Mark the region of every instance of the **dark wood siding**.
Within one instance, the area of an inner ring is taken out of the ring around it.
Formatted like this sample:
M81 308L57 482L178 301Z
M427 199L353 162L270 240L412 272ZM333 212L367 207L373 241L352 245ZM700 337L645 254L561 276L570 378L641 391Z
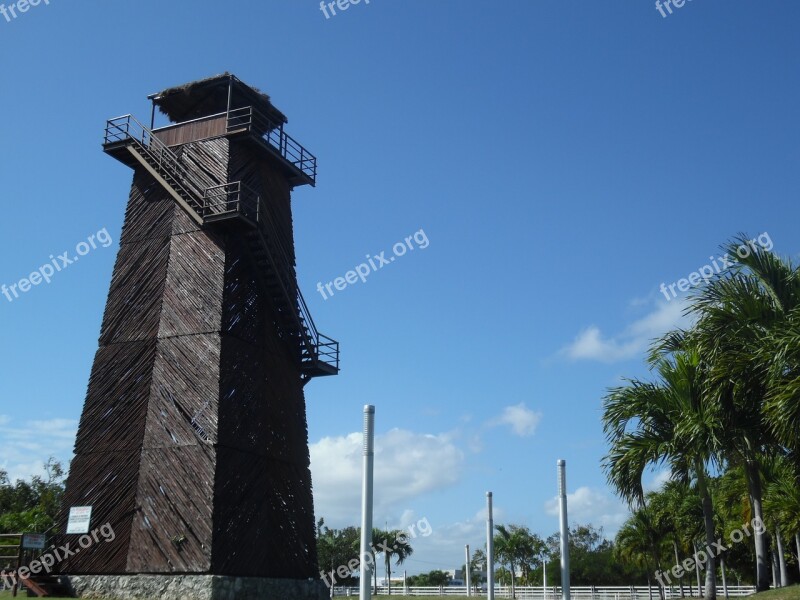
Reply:
M162 128L154 131L155 136L167 145L172 146L184 144L191 142L226 135L227 118L226 115L208 117L185 123Z
M68 478L62 525L70 506L94 506L92 529L109 521L118 535L113 544L95 543L63 564L63 572L73 574L150 573L201 573L303 579L317 577L315 530L304 397L297 346L281 332L281 320L270 292L261 285L249 247L235 230L199 228L158 183L145 173L136 171L90 384L76 443L76 455ZM268 210L289 257L281 267L295 278L290 188L271 156L245 145L232 148L226 137L188 142L175 150L188 169L202 170L206 179L223 182L234 176L248 182L268 201ZM158 134L166 141L208 136L220 119L193 123ZM78 536L64 536L63 542L74 542Z

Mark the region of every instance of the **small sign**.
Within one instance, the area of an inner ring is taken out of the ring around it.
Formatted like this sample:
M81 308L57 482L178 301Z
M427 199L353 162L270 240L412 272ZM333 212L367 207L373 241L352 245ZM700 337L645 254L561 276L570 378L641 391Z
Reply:
M30 549L41 550L45 549L46 545L46 536L43 534L39 534L27 533L23 535L22 545L23 549Z
M92 506L86 507L70 507L68 524L66 534L85 534L89 533L90 523L91 520Z

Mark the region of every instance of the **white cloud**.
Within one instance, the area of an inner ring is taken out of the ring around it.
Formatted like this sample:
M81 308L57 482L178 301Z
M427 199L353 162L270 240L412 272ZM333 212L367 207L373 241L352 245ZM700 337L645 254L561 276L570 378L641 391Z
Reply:
M567 493L568 515L571 524L591 524L597 527L603 527L605 536L612 538L629 515L629 510L623 502L604 492L584 486L577 489L572 493ZM559 497L555 497L545 503L545 510L549 515L559 516Z
M509 425L515 435L522 437L530 436L534 434L537 427L542 418L542 414L534 411L527 408L523 402L517 405L505 407L501 415L492 421L492 425Z
M0 416L0 469L7 471L10 481L21 479L27 480L34 475L42 475L44 471L44 464L51 456L61 461L65 471L68 466L67 462L71 456L78 425L77 421L68 419L32 420L16 425L9 416Z
M635 321L616 336L605 336L597 326L591 325L581 332L571 344L562 350L561 354L575 360L592 360L609 363L616 362L636 357L645 352L652 341L670 330L687 327L691 320L683 314L687 303L682 299L677 299L670 302L660 302L650 313Z
M426 493L453 485L460 480L465 460L463 451L455 445L448 434L433 435L394 429L375 438L375 493L374 500L376 516L393 514L406 508L403 504ZM324 438L310 445L311 465L315 502L315 513L334 526L351 524L359 520L361 497L362 433L353 433L346 436Z
M423 572L435 569L442 569L446 570L460 567L465 562L464 549L466 544L470 544L472 552L483 547L486 539L486 524L487 512L485 508L481 508L473 516L457 521L448 523L430 522L432 534L426 537L419 536L411 541L415 553L404 566L411 572ZM506 519L505 511L501 507L495 506L493 510L493 516L496 523L503 523Z

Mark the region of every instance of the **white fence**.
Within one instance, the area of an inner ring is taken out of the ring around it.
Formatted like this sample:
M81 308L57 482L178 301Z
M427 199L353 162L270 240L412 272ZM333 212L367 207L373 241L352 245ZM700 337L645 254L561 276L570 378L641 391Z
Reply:
M659 600L659 588L655 586L624 586L602 587L589 586L591 587L570 587L570 593L572 600ZM405 589L401 586L392 586L391 594L395 596L467 596L466 586L420 587L409 587ZM516 598L522 600L561 600L561 587L549 587L545 590L540 586L518 587L516 589ZM728 597L739 598L755 594L755 586L728 586ZM360 590L356 587L335 587L334 596L358 597ZM511 598L511 586L495 586L495 598ZM664 589L667 600L676 600L681 598L680 587L673 587ZM376 595L388 595L387 586L378 586ZM686 597L696 594L696 587L690 591L688 584L684 589ZM473 589L472 597L486 597L485 589L478 593ZM718 597L723 599L723 588L721 582L718 586Z

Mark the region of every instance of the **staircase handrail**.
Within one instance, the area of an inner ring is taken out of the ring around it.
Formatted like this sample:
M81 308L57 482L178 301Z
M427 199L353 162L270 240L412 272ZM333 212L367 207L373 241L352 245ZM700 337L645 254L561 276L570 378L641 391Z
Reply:
M237 212L254 222L284 297L290 307L291 316L295 322L302 342L314 362L319 362L321 357L326 357L325 362L339 368L338 342L319 333L299 287L293 284L295 277L294 262L285 248L271 219L267 217L268 213L266 203L259 193L240 181L218 184L206 178L197 177L184 167L177 155L149 129L129 114L107 120L104 142L105 146L122 142L135 144L136 148L157 163L158 169L168 174L175 182L185 199L205 222L208 217L229 212ZM313 180L316 173L316 159L279 127L278 149L285 158ZM252 107L231 111L228 116L229 128L231 123L231 115L242 113L247 121L246 126L272 127L263 134L274 148L271 136L275 129L272 123ZM297 147L300 151L299 162L290 161ZM279 266L288 264L291 274ZM306 168L303 161L311 161L311 167ZM273 256L272 247L278 254L278 260ZM266 119L259 124L257 119ZM225 210L218 210L224 204Z
M270 146L285 160L294 166L314 184L316 180L317 170L317 158L293 138L286 133L282 125L269 118L252 106L230 110L228 114L228 122L227 127L228 131L240 128L246 128L250 130L256 129L262 139Z
M170 171L180 189L186 196L186 200L193 204L195 208L200 208L205 189L216 184L209 179L205 181L191 173L183 165L177 155L148 128L129 114L108 121L106 126L105 145L121 142L133 141L140 151L150 156L158 165L162 169Z
M338 342L319 333L300 288L292 285L293 278L279 265L288 265L294 275L293 261L285 248L271 219L267 217L268 213L266 203L259 193L243 182L239 181L207 189L206 198L221 195L214 192L221 189L230 197L234 197L233 203L248 210L241 212L256 224L260 234L272 268L275 273L286 301L293 308L292 315L302 338L303 343L309 350L312 360L319 361L321 356L327 357L338 368ZM277 252L277 257L273 255L272 248ZM294 288L295 294L290 293L290 288Z

